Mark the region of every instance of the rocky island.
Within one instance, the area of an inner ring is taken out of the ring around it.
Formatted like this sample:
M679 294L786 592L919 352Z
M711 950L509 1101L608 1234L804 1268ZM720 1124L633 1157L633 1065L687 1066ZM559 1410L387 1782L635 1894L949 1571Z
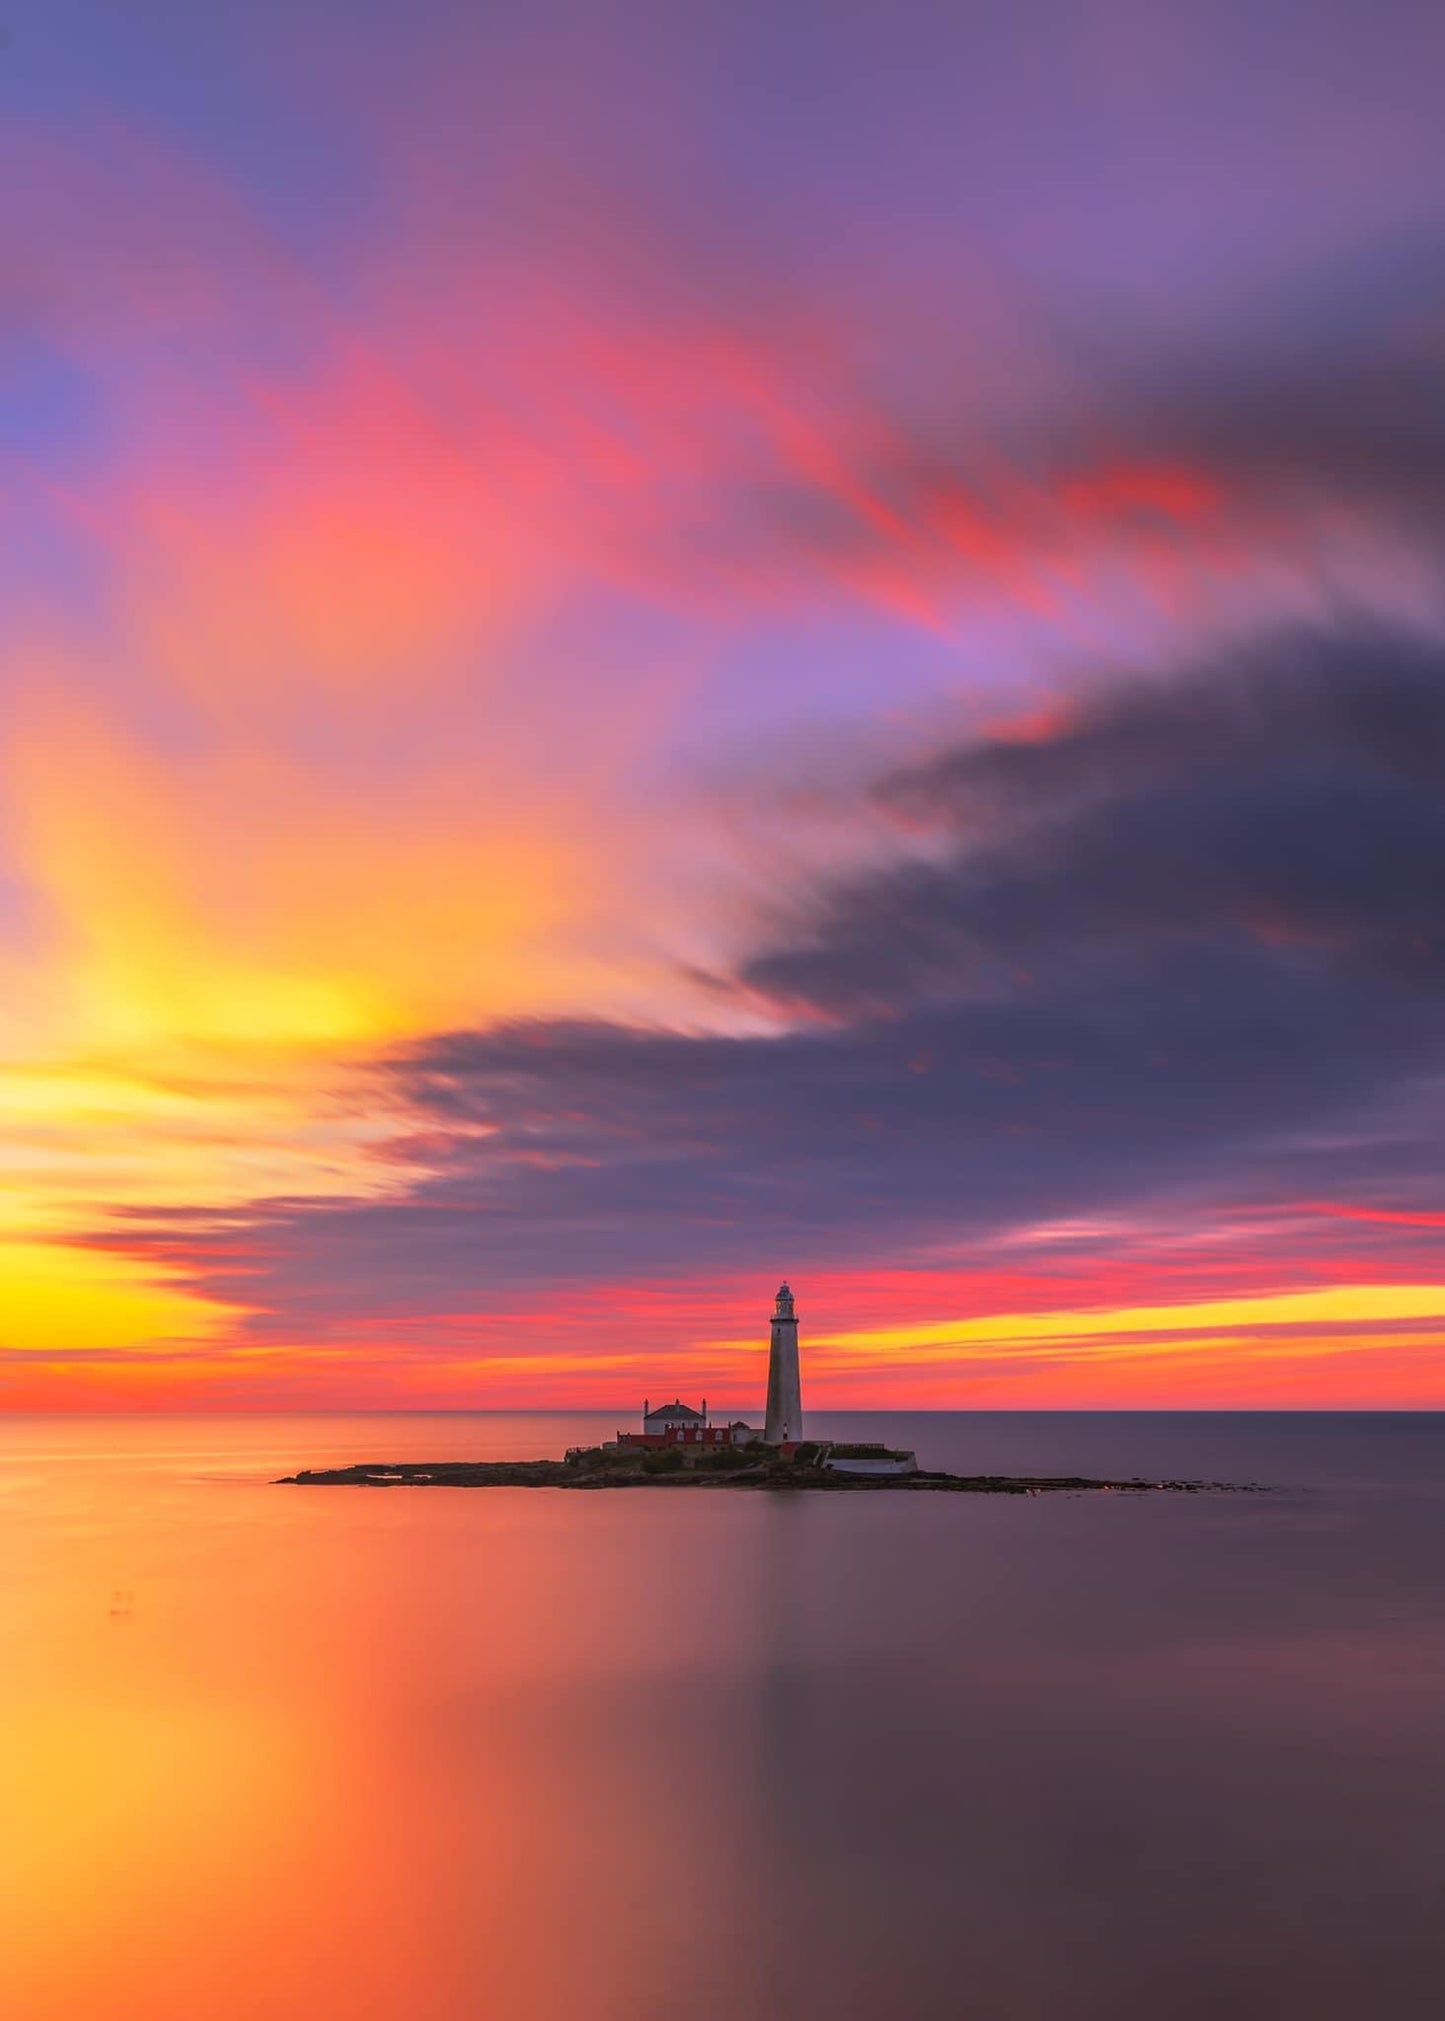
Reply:
M786 1280L779 1288L771 1315L765 1421L761 1429L739 1420L713 1423L704 1398L699 1409L678 1399L655 1406L645 1399L638 1431L618 1430L611 1442L570 1449L562 1459L372 1463L299 1471L277 1485L374 1487L537 1488L588 1490L653 1488L847 1492L892 1490L986 1494L1199 1492L1224 1490L1229 1484L1189 1480L1101 1479L1077 1476L960 1475L919 1468L914 1453L880 1445L804 1438L798 1343L798 1317L793 1294Z
M277 1484L352 1487L552 1488L584 1491L651 1488L845 1492L930 1491L983 1494L1201 1492L1224 1490L1229 1484L1188 1480L1100 1479L1078 1476L959 1475L905 1465L912 1457L878 1448L837 1447L826 1442L802 1442L789 1452L763 1447L721 1447L713 1451L641 1450L604 1446L574 1449L562 1460L367 1463L331 1469L303 1470ZM847 1461L874 1458L883 1463L878 1471L843 1471Z

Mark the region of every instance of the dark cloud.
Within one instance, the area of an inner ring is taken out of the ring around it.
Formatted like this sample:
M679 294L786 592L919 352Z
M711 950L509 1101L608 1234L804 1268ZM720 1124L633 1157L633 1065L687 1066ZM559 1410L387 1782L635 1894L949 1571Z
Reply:
M928 856L814 895L807 930L747 963L739 987L825 1016L776 1036L720 1037L640 1031L580 1020L438 1035L383 1064L390 1095L406 1104L433 1175L398 1202L285 1210L251 1232L263 1256L229 1287L249 1297L267 1286L291 1322L321 1323L349 1305L380 1313L503 1306L524 1287L809 1259L908 1254L932 1240L981 1239L1019 1222L1176 1196L1260 1197L1250 1175L1271 1172L1321 1199L1378 1177L1378 1158L1428 1178L1434 1113L1422 1094L1445 1067L1445 653L1432 644L1364 628L1347 637L1292 636L1180 679L1119 688L1045 744L976 743L877 782L880 800L904 809ZM1388 1143L1368 1119L1389 1110Z
M744 979L762 993L834 1013L907 1004L927 995L996 993L1020 973L1059 995L1145 962L1161 973L1167 955L1205 954L1211 965L1251 966L1250 945L1295 950L1294 968L1328 973L1337 991L1348 974L1388 968L1401 986L1435 984L1445 960L1445 650L1435 643L1364 625L1347 634L1295 633L1171 683L1135 684L1097 698L1046 742L980 742L880 782L878 798L953 845L943 860L913 861L830 894L802 944L765 951L747 966ZM1291 972L1284 953L1264 965L1270 978Z

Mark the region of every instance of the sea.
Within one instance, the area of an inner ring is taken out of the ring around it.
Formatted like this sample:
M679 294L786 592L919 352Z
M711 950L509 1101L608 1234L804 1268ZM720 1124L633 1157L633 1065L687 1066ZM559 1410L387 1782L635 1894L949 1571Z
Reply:
M856 2021L1438 2021L1445 2008L1445 1417L1435 1415L815 1414L811 1432L913 1445L923 1462L961 1471L1198 1478L1258 1485L1267 1493L1006 1496L304 1489L271 1484L295 1468L369 1460L539 1457L613 1432L615 1414L15 1418L0 1423L0 2011L11 2021Z

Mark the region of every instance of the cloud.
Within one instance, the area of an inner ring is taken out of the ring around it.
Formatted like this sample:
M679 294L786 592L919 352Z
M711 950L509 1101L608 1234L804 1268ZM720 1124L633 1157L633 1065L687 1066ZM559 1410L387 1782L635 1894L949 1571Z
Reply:
M1051 736L984 739L878 781L875 799L938 850L830 892L801 940L754 956L742 978L761 994L829 1013L898 1006L943 994L997 997L1026 965L1033 1002L1040 987L1089 993L1102 964L1184 967L1206 952L1211 965L1260 970L1256 991L1275 989L1292 974L1284 958L1261 965L1257 950L1270 945L1326 967L1341 988L1385 967L1404 985L1437 981L1445 955L1445 648L1365 622L1341 633L1297 632L1240 650L1178 681L1135 682L1079 704Z
M327 111L368 166L359 214L269 148L264 179L233 155L116 122L16 127L0 156L38 201L0 229L24 414L0 504L9 533L0 993L10 1170L26 1230L89 1228L257 1312L246 1337L335 1339L366 1324L516 1308L539 1282L602 1285L873 1249L909 1257L1190 1191L1431 1212L1422 1079L1437 1071L1441 672L1435 647L1340 609L1439 610L1443 483L1438 259L1368 279L1330 213L1328 290L1301 286L1301 218L1287 204L1259 241L1280 292L1217 283L1278 177L1150 187L1138 212L1076 176L1051 106L1038 135L992 104L960 123L951 78L938 158L890 186L838 110L826 209L776 202L807 164L791 94L748 181L713 189L703 159L740 160L668 90L639 129L604 91L573 163L553 143L570 110L437 46L442 100L338 70ZM1144 301L1085 294L1122 255L1171 313L1217 190L1213 275L1161 334ZM1306 125L1378 240L1402 168L1361 176L1331 119ZM888 760L962 691L1010 719L900 769ZM150 1076L180 1059L259 1092L159 1099ZM742 773L721 817L701 786L766 734L785 763ZM1041 217L1071 248L1039 291L1021 275ZM1102 688L1098 665L1138 664L1169 634L1155 677ZM1242 649L1247 629L1300 610L1319 624ZM1378 76L1367 128L1404 123ZM1416 1109L1384 1149L1381 1105ZM477 120L483 74L508 118Z
M1348 635L1294 634L1184 675L1118 687L1033 740L980 739L875 782L876 799L907 817L893 867L793 898L791 931L742 964L734 986L782 1017L801 1006L805 1021L748 1036L646 1030L593 1020L536 1020L434 1035L393 1052L378 1068L389 1102L410 1122L393 1151L428 1175L387 1200L269 1209L250 1218L264 1256L234 1282L208 1257L210 1288L272 1310L260 1326L344 1331L348 1312L382 1323L431 1312L499 1309L536 1289L809 1263L839 1268L860 1246L918 1263L1079 1215L1131 1218L1226 1202L1299 1200L1316 1230L1320 1199L1379 1202L1382 1171L1426 1190L1444 1056L1439 948L1445 832L1445 653L1416 638L1363 627Z

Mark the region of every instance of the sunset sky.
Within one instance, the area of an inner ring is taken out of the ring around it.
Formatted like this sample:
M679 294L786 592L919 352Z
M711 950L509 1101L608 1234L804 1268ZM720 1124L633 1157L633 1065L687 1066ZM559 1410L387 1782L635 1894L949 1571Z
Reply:
M1445 10L1409 1L691 4L20 0L0 56L0 1402L32 1409L624 1404L664 1391L757 1408L772 1292L785 1273L798 1291L808 1401L842 1406L1445 1406Z

